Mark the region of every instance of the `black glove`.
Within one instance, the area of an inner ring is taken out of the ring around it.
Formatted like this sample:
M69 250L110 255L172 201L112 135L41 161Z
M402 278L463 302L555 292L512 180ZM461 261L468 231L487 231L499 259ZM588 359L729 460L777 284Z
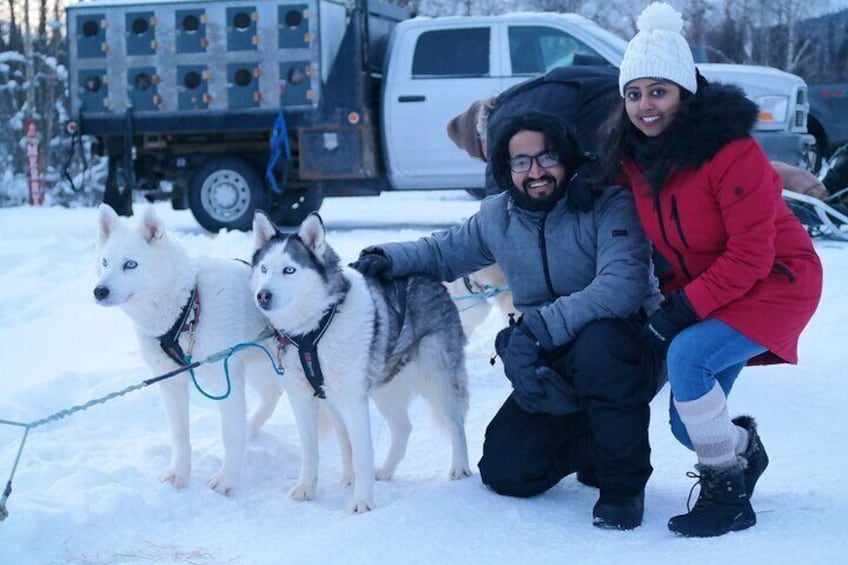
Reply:
M551 338L543 320L537 311L524 316L518 324L512 327L506 347L500 352L506 376L511 382L517 394L527 396L544 396L544 390L535 371L540 367L544 350L543 343L550 344ZM542 336L541 341L538 337L537 333Z
M694 308L681 288L672 292L662 303L659 310L650 316L643 331L644 335L651 347L660 352L664 353L675 336L684 329L698 322L699 318Z
M380 247L367 247L361 251L358 260L349 265L367 277L383 280L391 279L391 270L392 264L390 259Z

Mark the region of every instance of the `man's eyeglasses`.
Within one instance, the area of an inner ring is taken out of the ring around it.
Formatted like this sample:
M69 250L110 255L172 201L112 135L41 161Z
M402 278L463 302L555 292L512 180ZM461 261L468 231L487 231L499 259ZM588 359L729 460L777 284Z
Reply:
M511 170L516 173L523 173L531 171L533 160L542 168L549 168L560 164L559 158L555 155L547 151L531 156L527 155L518 155L509 159L508 163Z

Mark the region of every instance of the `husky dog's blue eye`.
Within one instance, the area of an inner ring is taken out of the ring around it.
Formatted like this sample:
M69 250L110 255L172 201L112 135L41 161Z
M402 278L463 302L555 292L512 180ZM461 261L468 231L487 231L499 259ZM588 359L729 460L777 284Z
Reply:
M127 260L123 265L123 269L126 270L130 270L135 269L138 265L136 261L132 260Z
M288 266L284 268L282 272L286 275L290 275L296 272L296 270L294 267Z
M268 273L267 272L267 268L264 264L260 266L260 272L264 274Z

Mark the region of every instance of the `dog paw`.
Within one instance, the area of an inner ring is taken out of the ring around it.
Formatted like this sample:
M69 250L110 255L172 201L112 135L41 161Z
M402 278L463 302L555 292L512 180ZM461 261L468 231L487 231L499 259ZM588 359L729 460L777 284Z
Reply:
M359 514L364 513L370 511L374 509L374 505L372 501L368 500L361 500L353 499L348 503L346 508L349 513L354 514Z
M315 492L314 486L306 485L301 483L297 483L289 492L289 496L294 500L298 501L302 501L313 500Z
M208 487L215 492L224 496L230 496L232 493L235 486L233 481L228 478L222 471L213 475L208 479L207 484Z
M393 476L393 470L388 469L384 468L378 468L375 473L375 480L386 481L390 480Z
M188 475L183 475L175 471L170 470L164 474L160 477L160 481L163 482L170 483L175 489L180 489L184 488L188 486Z
M466 478L472 475L471 471L466 467L462 467L460 468L451 468L449 476L450 480L456 480Z

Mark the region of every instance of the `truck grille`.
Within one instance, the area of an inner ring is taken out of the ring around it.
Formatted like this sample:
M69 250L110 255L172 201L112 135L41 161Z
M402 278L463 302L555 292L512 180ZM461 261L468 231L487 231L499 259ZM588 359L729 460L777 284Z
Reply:
M791 129L801 132L806 132L807 128L807 119L809 111L809 106L808 93L806 87L800 87L796 89L795 104L795 110L791 127Z

